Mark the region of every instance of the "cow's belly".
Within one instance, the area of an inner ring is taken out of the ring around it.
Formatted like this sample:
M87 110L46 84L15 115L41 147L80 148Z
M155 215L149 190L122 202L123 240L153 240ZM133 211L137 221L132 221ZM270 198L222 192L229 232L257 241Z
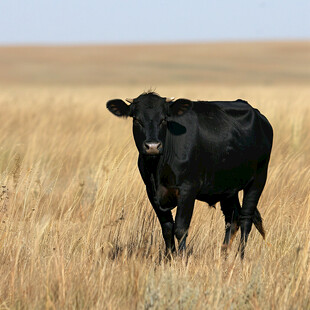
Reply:
M228 196L224 194L220 195L214 195L202 194L198 194L196 198L197 200L202 201L207 203L211 206L213 206L218 202L222 200L227 198L229 195Z
M206 202L211 205L212 205L219 201L233 196L245 188L247 184L253 180L255 172L253 171L256 169L251 169L248 167L243 167L246 169L235 169L224 171L220 171L212 175L206 175L203 183L197 196L197 199Z

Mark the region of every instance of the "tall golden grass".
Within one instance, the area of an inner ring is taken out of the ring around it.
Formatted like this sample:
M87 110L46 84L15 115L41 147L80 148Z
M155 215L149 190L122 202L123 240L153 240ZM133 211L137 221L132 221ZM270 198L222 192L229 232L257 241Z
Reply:
M45 87L1 87L0 92L0 167L1 171L0 220L0 309L233 309L310 309L310 303L310 120L309 103L310 89L304 86L264 86L228 87L183 84L178 86L161 86L156 89L163 96L185 97L193 99L245 99L267 116L274 128L275 136L268 180L258 207L263 217L267 235L266 243L254 228L251 233L244 263L236 255L239 235L226 261L220 255L221 244L224 237L224 219L219 207L213 209L200 202L196 203L189 234L187 257L175 257L170 262L163 259L164 246L159 225L146 196L145 190L136 166L137 154L131 134L131 121L114 118L105 108L106 100L113 98L133 97L144 91L143 87Z

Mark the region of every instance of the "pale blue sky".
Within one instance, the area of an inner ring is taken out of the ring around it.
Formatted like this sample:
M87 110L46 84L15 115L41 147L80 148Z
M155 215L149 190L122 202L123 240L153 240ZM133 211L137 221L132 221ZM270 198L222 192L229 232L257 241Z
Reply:
M110 43L187 42L197 42L243 40L263 40L310 39L310 0L169 0L152 0L130 0L126 1L113 0L0 0L0 44L70 44L89 43L93 44Z

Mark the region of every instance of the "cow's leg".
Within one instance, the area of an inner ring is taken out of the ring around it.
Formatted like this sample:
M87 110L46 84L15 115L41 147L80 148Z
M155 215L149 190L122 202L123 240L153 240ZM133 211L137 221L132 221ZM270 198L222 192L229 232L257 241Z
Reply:
M139 170L143 180L146 186L147 194L150 201L160 223L162 229L162 233L166 246L166 255L170 254L170 253L175 251L174 232L174 223L171 211L161 211L158 206L155 200L156 188L154 177L146 168L145 163L139 155L138 164ZM156 161L152 167L152 168L156 169Z
M174 224L173 217L171 211L160 211L154 200L154 197L151 190L147 188L147 191L148 197L151 203L159 221L162 229L162 234L165 242L166 248L166 255L168 255L175 251L174 232Z
M268 160L263 163L261 163L257 173L253 181L249 184L248 184L244 190L244 195L240 217L241 237L239 249L241 253L241 259L243 259L246 245L248 238L250 232L252 227L253 222L255 222L255 225L263 236L264 238L264 231L260 215L257 209L257 205L260 197L265 185L267 176ZM256 222L259 221L259 223Z
M238 196L238 192L237 194L230 198L226 199L220 201L222 211L225 217L225 235L222 247L222 251L225 256L226 256L227 252L227 248L229 247L239 228L239 216L241 208Z
M188 231L190 224L193 212L194 205L195 201L195 197L192 196L194 195L186 195L188 196L179 197L177 211L175 219L175 235L178 241L178 247L181 252L185 250L186 248L186 239L188 235Z

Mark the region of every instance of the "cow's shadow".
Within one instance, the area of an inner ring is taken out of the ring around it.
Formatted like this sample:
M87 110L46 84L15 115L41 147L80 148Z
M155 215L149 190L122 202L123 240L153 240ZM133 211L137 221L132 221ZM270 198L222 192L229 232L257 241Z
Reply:
M169 131L174 135L181 135L186 133L186 127L185 127L182 125L178 123L173 121L169 121L167 125Z

